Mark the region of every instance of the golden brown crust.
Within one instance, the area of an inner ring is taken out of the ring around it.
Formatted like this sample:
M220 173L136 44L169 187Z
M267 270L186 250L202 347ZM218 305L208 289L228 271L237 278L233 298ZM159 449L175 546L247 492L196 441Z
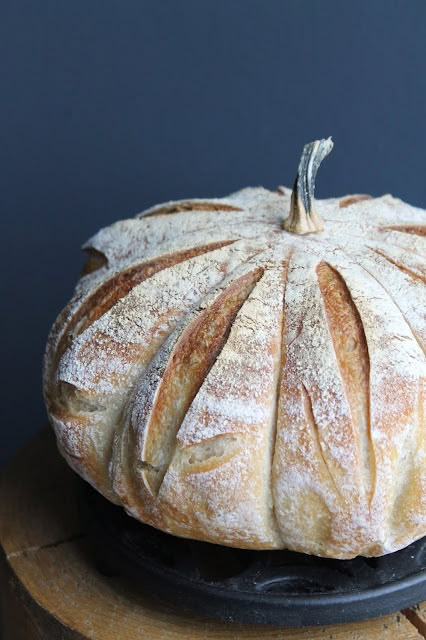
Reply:
M148 217L156 215L166 215L180 212L191 211L206 211L210 212L219 211L241 211L241 208L228 204L222 202L189 200L187 201L181 201L168 205L156 207L140 215L144 217Z
M372 196L365 194L358 194L360 195L355 195L349 196L340 200L339 203L339 207L341 208L345 208L359 202L366 200L368 200L372 198Z
M371 442L370 407L369 387L370 367L368 347L361 319L347 287L341 275L327 263L320 263L317 268L318 283L323 298L327 322L342 379L349 408L361 473L361 482L364 486L366 500L370 502L374 491L375 475L374 449Z
M58 361L72 340L90 326L110 309L121 299L127 295L134 287L163 269L169 268L181 262L232 243L232 241L226 241L209 244L189 250L178 252L135 265L119 272L103 283L79 308L78 312L73 315L72 320L64 333L63 337L57 348L57 357Z
M262 274L262 269L258 268L235 280L211 305L189 324L179 339L168 359L167 365L162 375L155 393L155 400L146 418L143 441L136 453L141 459L142 478L145 484L152 493L157 493L172 458L176 436L183 420L195 396L199 390L225 342L238 310L245 301ZM141 430L141 424L134 426Z

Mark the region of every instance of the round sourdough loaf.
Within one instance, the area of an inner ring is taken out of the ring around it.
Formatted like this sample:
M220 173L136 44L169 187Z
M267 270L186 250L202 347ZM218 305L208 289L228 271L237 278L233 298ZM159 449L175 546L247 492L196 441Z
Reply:
M247 188L222 199L167 202L101 230L85 245L89 258L72 300L58 318L49 337L44 368L45 399L61 453L76 472L135 518L175 535L248 549L288 549L337 558L381 555L399 549L426 534L425 312L426 308L426 212L389 195L376 198L358 195L313 202L313 182L319 161L318 148L329 140L305 147L294 190Z

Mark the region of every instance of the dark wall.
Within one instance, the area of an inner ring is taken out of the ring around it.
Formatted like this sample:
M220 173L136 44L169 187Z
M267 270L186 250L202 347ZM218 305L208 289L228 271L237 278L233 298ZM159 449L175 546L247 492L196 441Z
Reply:
M332 134L336 148L320 170L316 195L324 197L358 191L378 195L389 191L419 206L426 206L426 3L422 0L280 0L87 0L30 2L5 0L0 8L1 76L0 122L2 251L2 282L3 420L0 459L4 459L46 420L41 395L40 372L45 339L57 312L70 296L81 265L79 245L98 228L161 201L189 196L220 196L246 185L292 184L303 142Z

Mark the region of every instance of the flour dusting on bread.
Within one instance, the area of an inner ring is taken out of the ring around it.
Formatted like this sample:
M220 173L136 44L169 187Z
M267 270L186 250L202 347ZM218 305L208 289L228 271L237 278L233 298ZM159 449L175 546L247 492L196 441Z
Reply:
M290 208L290 190L245 189L222 199L167 202L99 231L84 247L92 254L71 301L57 319L48 341L44 371L45 399L61 453L79 474L138 519L176 535L250 549L284 548L338 558L390 553L426 534L425 408L426 398L426 212L387 195L379 198L352 196L315 202L325 230L304 237L282 229Z

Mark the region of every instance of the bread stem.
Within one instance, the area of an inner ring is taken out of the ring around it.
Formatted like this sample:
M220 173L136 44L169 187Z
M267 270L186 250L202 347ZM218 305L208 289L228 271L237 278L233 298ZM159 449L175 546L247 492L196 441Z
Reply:
M333 147L333 143L331 138L313 141L304 146L291 196L290 214L283 224L285 230L293 233L302 234L312 233L322 231L324 227L323 221L314 208L314 198L315 180L318 168L325 157L329 154Z

